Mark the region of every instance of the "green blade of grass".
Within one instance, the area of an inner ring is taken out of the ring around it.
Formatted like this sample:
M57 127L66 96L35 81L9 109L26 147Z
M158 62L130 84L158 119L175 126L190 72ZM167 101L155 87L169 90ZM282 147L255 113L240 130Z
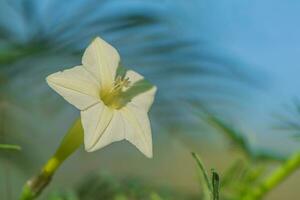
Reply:
M203 191L204 189L204 193L206 196L207 199L207 196L212 197L213 191L212 186L209 180L209 177L203 163L202 162L200 158L196 153L192 152L192 156L193 156L197 164L198 169L201 175L200 174L201 178L201 179L203 183L202 183L204 186Z
M9 150L15 150L20 151L21 149L21 147L17 145L7 144L0 144L0 149Z

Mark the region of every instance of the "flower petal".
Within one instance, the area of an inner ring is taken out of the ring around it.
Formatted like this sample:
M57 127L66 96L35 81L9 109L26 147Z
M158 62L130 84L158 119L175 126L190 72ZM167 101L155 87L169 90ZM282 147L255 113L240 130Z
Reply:
M131 70L128 70L126 73L126 77L128 77L133 87L136 87L135 91L132 91L136 94L132 95L131 94L132 98L128 104L131 104L133 106L141 108L139 109L143 109L147 112L148 112L154 100L155 94L157 90L156 86L152 85L147 81L145 80L143 76ZM128 91L130 90L129 88Z
M99 82L100 80L101 86L107 88L112 86L115 78L116 72L118 66L120 61L120 57L119 54L116 49L109 44L103 40L97 36L87 48L84 53L82 60L83 66L96 77Z
M81 111L81 118L84 131L84 142L86 151L91 152L103 147L109 143L109 138L112 134L108 134L114 129L111 126L116 124L115 121L118 120L117 116L115 115L114 110L106 106L102 103L101 102L83 111ZM113 123L114 124L110 125L112 121ZM115 139L111 139L112 141Z
M46 79L49 86L62 96L70 103L79 109L83 110L96 103L99 102L99 95L100 85L96 81L90 74L89 72L85 70L82 66L77 66L70 69L67 69L63 71L57 72L48 76Z
M142 153L146 155L147 157L152 158L152 140L150 122L148 117L147 112L138 108L131 106L127 106L120 110L124 121L125 129L125 138L139 149Z
M101 136L97 141L96 144L88 151L94 151L102 148L114 142L120 141L124 139L125 139L125 131L124 122L120 113L116 111L114 111L113 116L108 126L103 132Z

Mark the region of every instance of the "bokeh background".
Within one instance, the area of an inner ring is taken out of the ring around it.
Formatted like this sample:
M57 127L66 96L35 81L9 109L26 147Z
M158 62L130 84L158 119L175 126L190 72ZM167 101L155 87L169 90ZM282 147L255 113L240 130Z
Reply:
M291 0L240 1L228 0L151 0L75 0L71 1L47 0L0 0L0 143L19 144L23 151L11 151L1 150L0 155L0 198L7 200L17 199L23 183L38 170L54 151L66 131L75 119L79 117L79 112L49 88L44 79L50 73L77 65L80 61L84 49L91 40L97 36L102 37L118 49L122 58L122 64L139 72L158 87L158 94L150 114L153 129L154 147L154 158L150 160L146 158L127 142L116 143L94 153L86 153L82 148L67 161L59 170L50 186L40 199L60 199L75 198L76 194L81 194L80 199L99 199L99 195L109 195L117 191L122 199L122 191L149 193L153 196L157 195L174 196L179 199L196 199L201 192L194 163L190 152L195 151L199 153L208 168L215 168L221 176L236 159L240 159L242 152L231 143L245 144L241 148L254 158L252 164L256 166L257 158L272 159L271 166L275 166L277 161L286 159L292 152L299 151L300 121L299 79L300 69L300 39L299 16L300 2ZM296 172L265 198L270 200L289 199L298 199L300 195L298 188L300 173ZM231 131L216 129L208 118L222 120ZM111 196L102 197L110 200ZM147 199L142 197L136 199Z

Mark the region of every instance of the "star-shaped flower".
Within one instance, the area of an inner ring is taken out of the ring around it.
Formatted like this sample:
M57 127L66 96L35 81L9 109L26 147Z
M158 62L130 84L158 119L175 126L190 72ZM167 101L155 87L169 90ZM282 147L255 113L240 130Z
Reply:
M116 49L97 36L86 49L82 58L82 65L49 75L46 80L49 86L62 96L62 97L81 111L81 120L84 131L84 142L86 151L91 152L97 150L114 142L126 139L134 145L143 153L148 157L152 157L152 142L150 122L149 123L148 112L153 102L156 91L156 87L147 82L141 75L131 70L127 70L119 66L120 62L120 56Z

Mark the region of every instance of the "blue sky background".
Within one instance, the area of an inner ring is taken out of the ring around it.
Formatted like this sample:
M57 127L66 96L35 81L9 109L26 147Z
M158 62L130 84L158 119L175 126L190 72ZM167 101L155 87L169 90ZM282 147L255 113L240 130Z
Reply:
M294 98L299 98L300 74L300 37L299 16L300 2L291 0L287 1L235 1L237 0L221 1L214 0L210 1L177 1L176 10L174 15L179 25L178 34L188 34L200 40L204 40L215 54L227 56L229 58L237 59L241 61L240 67L251 73L261 81L262 85L259 89L246 90L247 98L242 98L243 110L236 109L236 120L243 118L243 124L245 131L256 135L258 142L266 146L278 145L279 144L267 142L271 138L280 142L282 147L282 136L274 133L269 133L274 119L272 118L274 113L279 113L286 109L286 104L291 104ZM288 142L285 139L287 148L292 149Z

